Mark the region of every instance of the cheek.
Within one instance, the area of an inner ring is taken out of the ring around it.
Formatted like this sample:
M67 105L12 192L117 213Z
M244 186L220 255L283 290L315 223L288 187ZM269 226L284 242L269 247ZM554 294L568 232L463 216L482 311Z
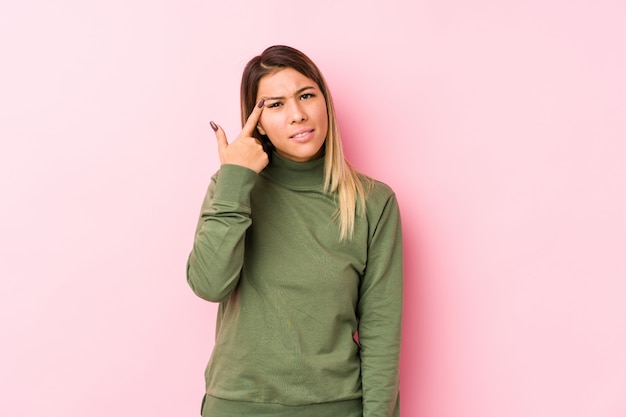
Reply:
M263 113L260 118L258 123L262 128L265 132L265 134L271 138L276 132L279 124L277 118L273 115Z
M320 122L321 125L328 129L328 114L325 106L323 106L320 110L318 115Z
M325 103L319 107L319 116L320 118L325 120L326 123L328 123L328 112Z
M257 125L267 131L267 130L271 125L270 120L269 116L268 118L265 114L262 114L260 117L258 122Z

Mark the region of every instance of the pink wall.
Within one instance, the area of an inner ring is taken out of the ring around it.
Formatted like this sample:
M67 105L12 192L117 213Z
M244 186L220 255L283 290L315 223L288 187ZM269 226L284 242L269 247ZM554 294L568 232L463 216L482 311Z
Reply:
M622 1L392 1L321 0L304 5L291 1L47 1L5 2L0 6L0 267L2 350L0 357L0 416L198 416L203 369L212 345L215 307L196 298L185 284L184 268L202 196L218 161L209 119L217 120L234 137L238 127L238 82L245 61L270 44L285 43L303 49L322 67L334 93L350 159L360 168L394 187L401 203L406 237L406 312L402 375L404 417L617 417L626 416L626 152L626 4Z

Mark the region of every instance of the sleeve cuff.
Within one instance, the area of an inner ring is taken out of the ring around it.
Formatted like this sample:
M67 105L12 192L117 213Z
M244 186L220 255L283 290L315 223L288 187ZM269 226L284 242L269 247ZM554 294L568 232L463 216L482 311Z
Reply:
M253 170L242 166L229 164L224 164L220 169L217 179L214 197L214 201L234 202L242 204L249 207L250 203L250 193L256 181L258 174Z

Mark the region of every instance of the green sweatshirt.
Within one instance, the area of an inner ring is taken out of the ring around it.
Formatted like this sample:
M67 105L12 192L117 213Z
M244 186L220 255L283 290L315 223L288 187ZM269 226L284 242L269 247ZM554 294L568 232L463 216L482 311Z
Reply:
M197 296L219 304L215 346L205 373L206 387L202 415L214 417L258 416L363 417L399 417L399 364L402 297L402 241L399 212L395 195L387 185L374 181L367 197L365 215L357 216L353 240L339 242L338 225L334 218L336 203L334 197L323 192L324 158L304 163L293 162L274 153L272 164L259 174L242 166L224 165L213 177L204 201L192 251L187 264L187 281Z

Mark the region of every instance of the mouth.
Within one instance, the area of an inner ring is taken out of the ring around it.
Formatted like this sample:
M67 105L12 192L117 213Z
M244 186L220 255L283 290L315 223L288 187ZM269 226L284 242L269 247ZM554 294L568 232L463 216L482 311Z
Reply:
M313 134L314 130L315 129L303 129L290 136L290 139L298 141L305 141Z

